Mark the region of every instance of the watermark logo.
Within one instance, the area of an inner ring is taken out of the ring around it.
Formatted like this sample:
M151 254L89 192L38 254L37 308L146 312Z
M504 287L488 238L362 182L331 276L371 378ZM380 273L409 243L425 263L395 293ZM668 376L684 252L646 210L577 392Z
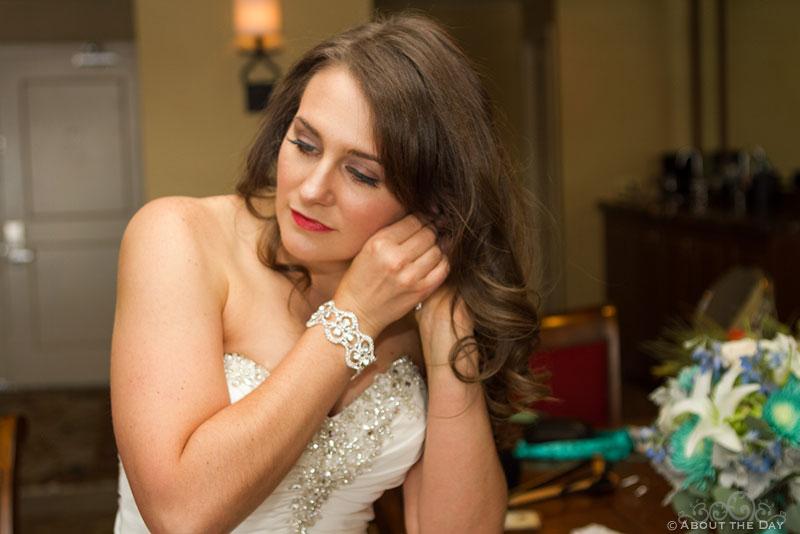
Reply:
M764 530L772 529L781 530L787 516L785 511L778 511L773 503L767 500L752 501L743 491L738 491L731 494L725 502L717 501L710 504L706 500L698 499L690 509L690 513L680 513L677 521L668 522L667 527L670 531L683 530L705 530L712 529L751 530L755 529Z

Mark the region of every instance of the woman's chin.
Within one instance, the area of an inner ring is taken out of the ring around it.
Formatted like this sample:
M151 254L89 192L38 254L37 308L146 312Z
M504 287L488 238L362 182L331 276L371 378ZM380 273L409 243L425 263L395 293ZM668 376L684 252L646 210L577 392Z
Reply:
M286 262L310 267L314 265L331 264L349 264L353 257L337 253L335 245L330 244L313 243L311 239L294 239L295 236L288 236L284 239L282 235L282 246L279 254L283 255Z

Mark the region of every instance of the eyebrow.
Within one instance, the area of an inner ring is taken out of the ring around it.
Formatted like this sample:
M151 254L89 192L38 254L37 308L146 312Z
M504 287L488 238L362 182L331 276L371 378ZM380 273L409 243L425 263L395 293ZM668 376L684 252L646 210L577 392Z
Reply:
M377 156L354 149L349 149L348 153L364 159L370 160L375 162L381 164L380 160ZM299 116L295 116L295 120L298 121L315 136L321 139L322 137L316 129L307 121L303 118Z

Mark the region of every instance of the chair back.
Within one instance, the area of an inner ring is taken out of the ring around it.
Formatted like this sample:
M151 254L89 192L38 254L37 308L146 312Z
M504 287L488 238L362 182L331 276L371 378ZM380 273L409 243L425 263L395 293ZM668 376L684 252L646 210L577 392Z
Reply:
M531 368L539 370L543 368L551 374L549 385L552 391L551 397L533 404L534 409L550 416L575 418L599 427L619 426L621 422L621 393L619 339L616 308L610 304L598 307L548 315L541 318L540 347L531 358Z
M16 503L18 446L20 441L22 418L17 415L5 415L0 417L0 534L13 534L17 518L16 509Z

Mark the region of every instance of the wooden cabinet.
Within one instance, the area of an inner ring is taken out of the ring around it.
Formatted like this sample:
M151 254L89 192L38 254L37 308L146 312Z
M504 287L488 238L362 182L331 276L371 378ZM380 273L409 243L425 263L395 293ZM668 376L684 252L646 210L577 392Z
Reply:
M769 219L736 216L718 211L699 215L671 211L662 206L616 203L601 203L605 226L606 297L618 307L622 371L626 380L653 385L650 369L655 362L640 349L643 342L657 338L669 321L678 317L689 318L703 293L719 276L733 266L758 266L774 280L779 318L785 322L795 322L800 314L800 214L788 214Z

